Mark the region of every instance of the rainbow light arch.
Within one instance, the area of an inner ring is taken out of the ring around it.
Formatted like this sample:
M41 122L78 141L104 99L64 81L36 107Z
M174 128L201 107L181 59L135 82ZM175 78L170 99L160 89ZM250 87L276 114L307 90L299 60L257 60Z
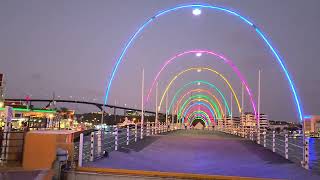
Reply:
M190 114L186 117L189 123L190 122L192 121L189 119L193 119L196 115L196 117L200 116L204 117L207 121L205 121L206 126L209 126L210 118L207 113L204 113L206 112L199 110L201 111L195 111ZM184 124L184 121L183 122Z
M112 83L120 63L122 62L124 56L131 45L138 36L147 26L157 18L171 12L186 8L200 8L213 10L217 10L237 17L248 25L255 30L257 34L269 48L280 66L286 77L290 87L291 92L294 98L295 103L299 118L302 123L303 119L303 111L298 94L293 81L282 59L275 49L271 44L262 31L254 24L246 18L242 16L234 11L222 7L205 4L199 4L195 4L179 5L159 12L144 22L133 34L125 45L119 56L116 61L115 65L113 67L107 86L105 93L105 97L104 104L107 104L108 99Z
M217 118L216 117L213 109L205 103L203 102L196 102L189 106L188 107L184 112L183 115L183 117L186 117L187 113L193 109L191 108L197 108L199 107L200 109L204 107L208 110L209 110L209 111L213 118L214 121ZM212 123L210 120L211 124L215 124L214 123L214 122ZM208 115L208 112L207 113Z
M215 110L214 104L206 99L202 98L198 98L196 99L190 99L184 107L180 107L182 108L178 110L180 110L178 114L177 113L177 117L178 121L181 117L182 119L182 114L185 114L185 112L187 108L187 107L191 106L190 104L194 102L201 102L205 103L211 107L209 108L213 111L215 119L217 119L221 118L217 113L216 108Z
M223 109L224 108L222 108L220 100L213 94L208 90L199 88L197 89L192 89L184 94L183 95L183 96L179 98L176 104L176 107L175 112L177 112L178 106L184 98L188 95L193 92L199 92L197 93L203 92L207 93L210 96L216 101L219 107L220 111L221 111L223 116L225 116L226 111L225 113ZM170 109L167 111L170 112Z
M194 95L188 98L179 109L177 113L177 118L180 118L183 113L188 105L192 102L197 101L202 101L206 102L211 106L215 113L215 115L217 119L219 118L221 119L222 117L220 112L218 108L216 103L209 97L205 95L201 94L196 94L198 95Z
M194 116L198 116L201 115L205 117L206 120L207 118L206 124L207 126L212 125L211 122L211 120L209 116L206 112L201 110L196 110L198 111L194 111L186 116L187 121L190 123L191 123L191 119L195 118L194 117Z
M223 112L219 110L215 103L217 101L214 101L208 96L201 94L197 94L188 98L184 103L188 102L187 103L185 106L182 105L179 110L179 105L181 104L178 104L176 110L175 108L175 113L177 113L177 118L180 118L183 113L185 112L187 107L189 107L190 103L193 103L194 101L198 102L202 102L201 101L206 103L209 104L209 105L213 111L216 119L224 117L225 116L221 116L221 113L219 114L218 112Z
M196 120L198 119L205 123L206 125L206 119L201 116L196 116L191 122L191 124Z
M181 53L175 55L165 62L153 81L146 98L146 103L148 103L150 96L155 85L161 73L165 68L165 67L173 61L180 57L190 54L196 54L198 53L210 55L218 58L221 60L223 60L226 64L230 66L233 71L234 71L241 81L242 83L245 87L246 91L249 96L252 107L256 115L256 109L253 96L246 80L237 67L231 60L222 55L212 51L206 50L188 50L190 51L185 51ZM238 108L240 107L240 106L238 101L237 100Z
M190 71L194 71L201 72L203 70L205 70L216 74L223 79L228 86L232 93L235 99L238 106L239 113L241 113L242 112L240 103L239 102L238 98L232 86L226 78L220 73L213 69L206 67L192 67L181 71L174 76L166 87L164 92L163 92L159 105L160 109L165 96L170 88L172 84L177 78L185 73Z
M229 115L231 116L231 112L227 102L224 95L223 94L215 85L207 81L203 80L194 80L196 81L192 81L188 83L187 83L181 87L181 88L177 90L173 98L169 107L169 111L171 109L175 100L182 90L183 90L189 86L200 83L200 84L204 84L207 85L211 88L218 92L222 99L225 106L227 110Z

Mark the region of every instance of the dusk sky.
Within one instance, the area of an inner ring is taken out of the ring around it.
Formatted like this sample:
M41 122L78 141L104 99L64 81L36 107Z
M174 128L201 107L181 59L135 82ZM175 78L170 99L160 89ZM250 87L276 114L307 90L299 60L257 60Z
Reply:
M178 5L190 3L204 3L221 6L235 11L254 22L268 37L283 59L294 81L301 99L305 114L319 114L320 100L319 92L320 84L318 55L320 48L320 20L320 0L217 0L205 1L151 0L68 0L27 0L0 0L0 72L6 75L6 98L23 98L27 95L32 95L32 98L51 98L53 92L63 99L73 99L103 102L106 86L113 66L130 36L148 19L159 11ZM258 69L262 69L261 112L269 115L270 119L292 121L297 121L298 117L292 95L284 74L269 50L253 29L236 17L218 11L203 9L201 16L192 16L192 9L183 9L161 17L150 24L131 46L119 67L110 94L108 104L141 108L141 84L142 68L145 68L145 92L149 89L155 76L167 59L186 50L203 49L216 52L229 58L240 70L245 77L257 100ZM209 67L222 73L230 81L241 101L241 82L232 69L220 60L211 56L204 56L197 58L193 55L187 55L170 64L162 73L159 80L159 94L162 95L165 87L176 74L189 67ZM177 79L169 91L169 99L182 85L195 80L205 80L213 83L225 93L228 101L230 100L230 91L218 75L206 72L188 72ZM70 107L82 112L98 109L91 107L74 105ZM147 105L147 110L155 110L155 93L153 92L151 101ZM252 111L247 94L245 100L245 111ZM238 113L234 104L234 113Z

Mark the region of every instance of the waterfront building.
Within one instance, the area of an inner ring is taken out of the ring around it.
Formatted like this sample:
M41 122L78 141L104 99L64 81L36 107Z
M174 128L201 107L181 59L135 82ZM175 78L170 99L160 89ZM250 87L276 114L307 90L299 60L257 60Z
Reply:
M13 107L13 116L11 124L12 125L12 129L21 130L25 126L29 127L30 130L37 129L47 128L49 123L52 122L55 116L56 112L55 110L39 109L31 109L24 107ZM0 128L4 128L4 118L5 108L0 108L0 119Z
M304 122L304 132L308 135L319 135L320 131L320 115L313 115L305 117Z

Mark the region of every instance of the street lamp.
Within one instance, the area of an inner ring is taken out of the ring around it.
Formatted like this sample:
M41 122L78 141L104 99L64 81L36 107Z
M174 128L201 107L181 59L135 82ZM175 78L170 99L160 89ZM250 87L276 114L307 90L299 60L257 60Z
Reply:
M193 9L192 14L193 12L193 15L197 16L201 14L201 10L197 8L198 9Z

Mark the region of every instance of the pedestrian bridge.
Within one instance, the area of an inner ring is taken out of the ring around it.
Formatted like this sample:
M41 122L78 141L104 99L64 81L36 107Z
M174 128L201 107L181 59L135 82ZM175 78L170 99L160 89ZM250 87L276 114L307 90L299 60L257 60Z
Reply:
M139 177L139 179L160 178L170 178L183 179L187 178L210 179L239 179L243 178L284 179L301 179L320 180L320 175L313 171L307 170L301 167L301 163L297 154L289 153L289 157L281 153L281 140L279 135L270 135L276 140L262 139L269 134L262 135L261 140L261 145L257 144L253 136L246 136L247 138L215 130L178 130L174 128L168 129L163 128L157 133L147 128L146 136L142 139L134 133L138 132L133 128L122 132L123 138L120 134L114 133L109 138L109 146L117 150L112 150L109 148L109 157L99 157L97 153L103 149L107 148L105 142L100 143L87 141L85 136L81 141L83 142L82 157L77 154L82 160L81 164L77 167L75 171L69 171L64 174L69 179L108 178L115 178L113 177L128 179ZM293 148L293 141L287 141L292 144L282 146L285 152L285 147ZM91 136L91 140L96 141L102 139L98 133L99 137ZM97 147L97 149L91 149L91 147ZM89 157L86 152L91 153ZM271 147L275 144L276 148ZM127 131L129 135L127 139Z

